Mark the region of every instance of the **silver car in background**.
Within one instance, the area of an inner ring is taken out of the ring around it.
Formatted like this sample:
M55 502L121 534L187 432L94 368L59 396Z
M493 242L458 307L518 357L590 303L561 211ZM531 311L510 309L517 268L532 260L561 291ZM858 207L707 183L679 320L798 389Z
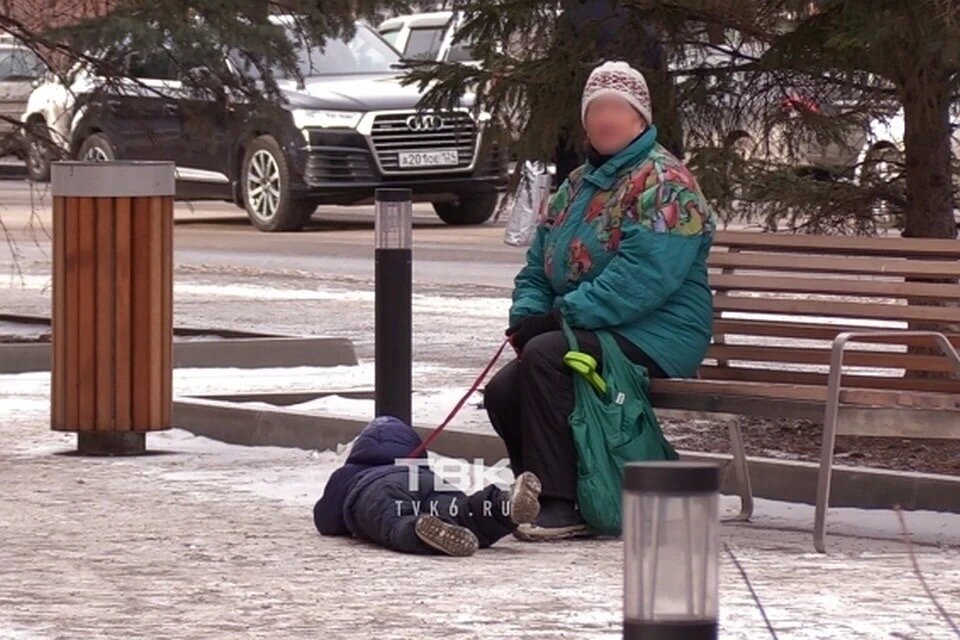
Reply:
M44 67L38 56L11 37L0 35L0 156L12 155L23 156L25 152L20 119L35 83L43 73Z
M464 22L463 12L447 11L403 15L385 20L378 25L377 32L407 59L453 62L475 66L479 64L474 58L471 48L471 43L467 41L454 42L455 35Z

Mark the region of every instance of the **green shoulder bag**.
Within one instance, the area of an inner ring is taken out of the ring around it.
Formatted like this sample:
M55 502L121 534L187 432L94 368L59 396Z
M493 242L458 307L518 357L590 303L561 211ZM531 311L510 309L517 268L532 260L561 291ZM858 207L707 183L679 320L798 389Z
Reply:
M611 334L605 330L596 331L602 350L602 372L596 372L597 363L590 355L579 351L576 336L564 320L563 328L571 349L563 360L574 372L575 407L570 416L570 424L578 456L578 481L577 492L579 508L590 529L597 533L620 536L622 524L622 477L624 465L628 462L647 460L676 460L679 456L665 438L649 400L649 376L646 367L634 363L626 357Z

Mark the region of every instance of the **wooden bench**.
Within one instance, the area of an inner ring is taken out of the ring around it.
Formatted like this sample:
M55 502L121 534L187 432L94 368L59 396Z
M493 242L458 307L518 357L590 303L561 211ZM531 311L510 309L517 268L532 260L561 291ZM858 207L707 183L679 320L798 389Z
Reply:
M814 547L823 552L836 435L960 438L960 312L960 241L925 239L835 237L737 232L718 232L709 261L715 308L713 343L696 379L654 380L650 396L656 407L766 417L822 421L824 428L814 530ZM749 519L754 508L739 423L731 422L730 435L741 498L740 519Z

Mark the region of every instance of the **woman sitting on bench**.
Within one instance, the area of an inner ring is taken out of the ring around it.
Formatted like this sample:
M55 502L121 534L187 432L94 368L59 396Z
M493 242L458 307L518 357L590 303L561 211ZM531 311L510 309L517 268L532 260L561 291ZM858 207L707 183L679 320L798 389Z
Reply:
M610 329L627 358L646 367L651 377L694 377L711 340L713 307L706 263L716 222L691 172L658 142L644 75L623 62L608 62L592 70L582 97L582 119L589 143L588 161L570 174L550 202L515 284L507 334L519 356L490 380L485 392L485 405L493 427L505 443L515 475L530 470L542 481L541 510L536 521L518 526L514 536L524 540L545 540L589 534L576 506L577 466L575 445L567 420L575 404L572 373L561 361L569 346L561 327L561 317L573 328L581 349L600 360L601 350L594 330Z

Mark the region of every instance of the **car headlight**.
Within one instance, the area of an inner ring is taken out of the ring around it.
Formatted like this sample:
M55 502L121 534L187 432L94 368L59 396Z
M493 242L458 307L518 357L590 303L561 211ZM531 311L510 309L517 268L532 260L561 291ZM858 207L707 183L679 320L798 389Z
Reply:
M356 128L362 117L362 112L344 111L322 110L295 109L291 111L295 126L300 129L312 127L325 128Z

